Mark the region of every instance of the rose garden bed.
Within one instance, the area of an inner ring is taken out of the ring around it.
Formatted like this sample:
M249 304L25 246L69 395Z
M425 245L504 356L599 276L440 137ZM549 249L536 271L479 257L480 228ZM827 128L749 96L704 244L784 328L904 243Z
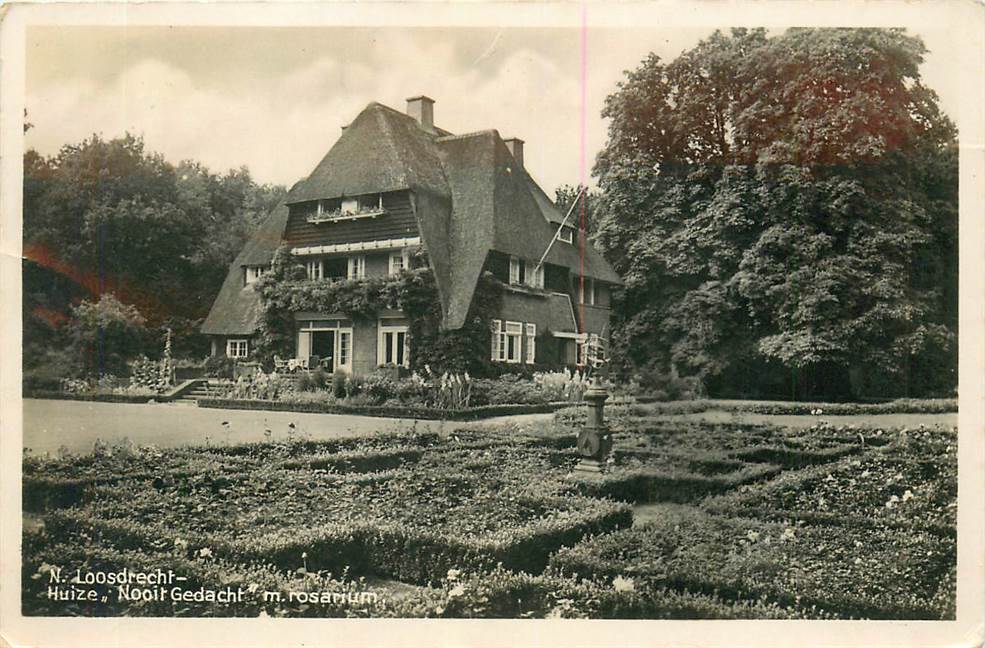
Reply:
M319 442L291 436L287 441L160 450L126 445L97 447L93 455L24 459L24 509L34 513L24 537L25 614L215 615L686 618L953 618L955 453L954 431L887 431L860 439L854 430L824 426L797 431L765 426L666 424L630 408L612 408L617 462L603 478L577 478L572 426L561 415L559 423L454 429L444 436L403 432ZM112 606L65 605L45 598L50 567L176 569L196 587L238 587L285 592L382 592L380 599L355 607L342 602L266 601L256 597L233 607L204 602L118 602ZM624 502L672 502L688 514L633 527L631 510ZM381 578L400 582L393 591Z

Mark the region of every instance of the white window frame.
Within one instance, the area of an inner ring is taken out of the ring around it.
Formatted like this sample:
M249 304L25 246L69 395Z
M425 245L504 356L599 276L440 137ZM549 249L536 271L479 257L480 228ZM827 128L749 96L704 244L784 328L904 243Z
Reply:
M321 280L324 276L324 264L322 259L313 259L307 261L306 266L307 275L309 280Z
M504 347L501 355L505 356L505 362L512 364L520 364L522 356L522 348L523 322L507 321L503 323L504 337ZM512 348L513 354L510 353L510 342L513 342Z
M405 250L392 251L389 256L389 263L388 274L391 276L399 274L402 271L408 269L409 265L409 257L408 250L404 249Z
M335 368L350 374L352 370L353 348L353 332L352 328L339 328L336 333L335 342Z
M231 338L226 340L226 356L230 358L237 358L235 359L247 358L249 354L249 343L248 339L238 338Z
M531 287L538 288L544 288L544 265L542 264L531 272L527 267L525 274L526 284Z
M504 331L502 328L502 321L498 319L492 319L490 327L491 331L491 360L495 362L502 360L501 354L504 347L504 340L503 342Z
M515 256L510 256L509 281L510 285L520 285L524 282L520 275L520 266L522 259ZM524 263L524 272L526 269ZM527 275L525 271L523 275Z
M300 360L306 360L311 357L312 345L312 334L316 332L325 332L330 331L335 333L334 340L334 369L352 374L352 366L353 350L352 346L353 336L353 328L336 326L315 326L312 322L308 322L297 329L297 345L296 357ZM343 358L342 348L344 335L348 340L347 357Z
M397 365L398 334L403 334L403 362L398 366L409 367L409 359L410 351L408 326L388 324L381 320L378 327L377 364L380 366L391 364ZM393 334L393 342L392 346L393 358L386 357L386 335Z
M595 305L595 294L594 279L585 276L583 284L579 282L580 290L580 303L587 305Z
M574 229L566 225L560 227L558 234L558 240L566 243L573 244L573 233Z
M358 213L360 208L358 196L353 198L344 198L341 200L340 211L339 210L340 215L349 215Z
M246 266L245 283L248 285L254 283L265 274L269 267L260 265L262 266Z
M525 323L525 342L524 361L528 364L535 364L536 360L536 344L537 326L533 323Z
M365 255L356 255L348 257L348 267L347 278L350 280L357 280L365 278L366 265L365 264Z

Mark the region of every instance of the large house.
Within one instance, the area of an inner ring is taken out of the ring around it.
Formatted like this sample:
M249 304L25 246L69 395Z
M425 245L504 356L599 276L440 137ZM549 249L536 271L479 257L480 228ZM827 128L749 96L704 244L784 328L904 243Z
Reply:
M508 287L490 331L491 359L502 363L564 365L581 363L584 341L607 337L611 288L621 283L619 276L576 227L577 213L562 225L564 216L525 170L522 139L504 139L493 129L456 136L434 125L434 100L423 96L408 99L406 114L374 102L361 111L310 175L295 185L234 261L201 331L212 338L212 354L248 358L261 306L253 284L268 269L275 251L284 244L305 263L310 281L352 280L400 272L418 262L431 266L441 304L444 329L462 328L481 274L487 270ZM297 358L319 357L331 369L364 374L381 365L409 363L408 321L403 312L383 310L374 321L353 320L338 312L294 312Z

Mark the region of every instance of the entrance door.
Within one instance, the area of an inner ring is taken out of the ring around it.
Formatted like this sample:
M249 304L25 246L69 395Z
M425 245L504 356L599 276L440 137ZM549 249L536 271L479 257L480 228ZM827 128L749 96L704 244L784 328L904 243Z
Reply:
M312 334L311 355L316 355L321 359L322 365L330 373L334 371L335 367L334 361L335 351L335 331L314 331Z

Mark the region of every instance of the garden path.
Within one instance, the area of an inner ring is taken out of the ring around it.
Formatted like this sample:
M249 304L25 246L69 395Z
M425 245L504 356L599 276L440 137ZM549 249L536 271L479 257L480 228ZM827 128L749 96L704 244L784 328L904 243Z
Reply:
M328 414L214 409L181 404L139 404L37 399L24 399L24 446L34 454L57 453L62 446L74 454L91 452L97 438L109 444L128 438L137 445L155 445L159 447L212 444L220 445L266 440L265 430L269 428L273 440L286 440L289 424L294 423L301 434L315 440L364 435L385 431L416 429L441 433L455 428L515 421L519 423L551 420L551 413L504 417L468 423L431 421Z

